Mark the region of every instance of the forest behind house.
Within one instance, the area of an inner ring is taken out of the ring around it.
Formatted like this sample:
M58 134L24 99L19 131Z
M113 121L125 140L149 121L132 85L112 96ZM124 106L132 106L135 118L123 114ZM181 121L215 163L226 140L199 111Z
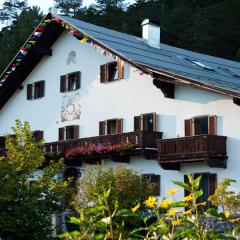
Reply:
M81 0L54 0L54 7L50 10L55 13L65 15L108 28L134 35L141 37L141 23L146 17L161 24L161 42L174 46L236 61L240 61L240 0L137 0L131 4L127 4L122 0L97 0L89 6L84 6ZM27 1L15 0L5 0L0 10L0 20L4 25L0 32L0 72L2 72L44 16L42 10L36 6L29 6Z

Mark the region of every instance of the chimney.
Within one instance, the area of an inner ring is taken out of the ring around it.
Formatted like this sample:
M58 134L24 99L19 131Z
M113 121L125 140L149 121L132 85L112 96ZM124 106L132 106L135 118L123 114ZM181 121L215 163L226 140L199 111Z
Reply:
M155 22L148 20L150 19L145 19L142 23L142 35L143 41L147 43L150 46L156 48L160 48L160 25Z

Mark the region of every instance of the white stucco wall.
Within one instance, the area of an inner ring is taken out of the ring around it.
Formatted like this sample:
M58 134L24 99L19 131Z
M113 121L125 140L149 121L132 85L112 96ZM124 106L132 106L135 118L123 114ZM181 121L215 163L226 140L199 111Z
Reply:
M146 75L140 75L136 69L127 65L125 70L125 79L107 84L100 84L99 75L100 65L110 61L110 59L98 53L87 44L80 43L68 33L63 33L53 46L53 57L45 56L23 83L23 90L18 90L0 111L0 136L10 131L16 119L29 122L33 130L44 130L44 137L47 142L58 141L58 128L73 124L80 125L80 138L98 136L99 121L114 118L124 118L123 128L124 132L133 131L133 117L144 113L157 112L157 130L163 132L163 138L184 137L184 120L196 116L208 114L218 116L218 134L227 136L227 151L229 158L226 169L210 168L204 164L182 164L181 171L169 171L161 169L155 160L146 160L139 157L133 157L127 167L133 167L146 173L155 173L161 175L161 194L165 193L167 188L172 187L172 180L183 181L183 175L190 172L209 172L218 174L218 180L228 177L240 180L239 170L240 154L240 126L238 122L240 118L240 107L233 104L231 97L185 86L175 86L175 99L164 98L160 90L153 85L151 77ZM77 92L80 94L81 110L81 116L80 120L61 122L61 109L63 96L67 94L73 94ZM60 76L75 71L81 71L81 88L76 91L65 93L60 93ZM42 99L26 100L26 85L39 80L45 80L45 95ZM75 51L76 55L75 63L67 64L68 56L71 51ZM113 166L117 164L106 159L105 166ZM183 197L183 192L179 193L179 198Z

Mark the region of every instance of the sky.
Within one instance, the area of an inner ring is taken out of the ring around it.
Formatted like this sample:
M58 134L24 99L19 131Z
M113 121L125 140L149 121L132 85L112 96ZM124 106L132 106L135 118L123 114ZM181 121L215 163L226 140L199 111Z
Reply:
M40 8L44 11L42 12L46 13L50 10L48 9L54 5L54 0L28 0L28 2L30 6L35 5L40 6ZM95 0L83 0L83 5L86 5L87 6L95 2L93 1ZM3 3L6 1L4 0L0 0L0 8L1 10ZM125 3L132 3L136 0L125 0ZM3 26L3 25L0 21L0 31Z
M54 2L53 0L28 0L29 5L36 5L40 6L40 8L45 12L43 13L47 13L49 9L49 8L53 6ZM83 0L83 4L85 5L89 5L95 2L93 1L95 0ZM134 2L134 0L125 0L125 3L130 3ZM0 0L0 10L2 7L3 2L4 4L4 0Z

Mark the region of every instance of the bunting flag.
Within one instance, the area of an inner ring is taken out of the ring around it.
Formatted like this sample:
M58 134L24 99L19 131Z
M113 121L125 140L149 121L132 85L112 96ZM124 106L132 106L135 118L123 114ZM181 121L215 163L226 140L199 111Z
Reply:
M87 43L94 49L99 53L111 59L113 59L117 61L120 61L122 66L126 63L121 59L121 58L105 49L100 46L87 36L85 35L81 32L70 25L66 23L60 19L54 17L52 18L43 20L39 25L36 30L30 38L30 39L23 48L21 48L19 53L16 58L15 63L14 62L0 81L1 86L4 82L5 82L7 78L11 73L11 72L15 72L16 68L21 64L21 62L25 57L31 49L33 45L35 45L38 39L43 33L51 22L54 22L60 25L66 29L70 30L70 33L79 40L79 42L83 43ZM140 75L144 74L145 73L139 70L137 71L140 71Z
M29 41L25 44L25 46L20 49L19 53L18 53L14 63L11 65L5 74L0 80L0 86L4 85L3 84L11 73L16 71L16 69L21 63L21 62L29 52L33 45L35 45L38 39L46 29L49 24L50 22L51 24L52 19L46 19L42 21L36 29L32 36L31 36Z
M85 43L90 39L87 37L85 37L81 40L80 41L81 43Z
M29 49L27 48L22 48L20 51L23 56L24 54L24 56L28 53Z
M31 41L30 39L29 43L33 45L37 42L35 41Z
M37 32L37 30L34 34L34 36L39 37L42 35L42 32Z

